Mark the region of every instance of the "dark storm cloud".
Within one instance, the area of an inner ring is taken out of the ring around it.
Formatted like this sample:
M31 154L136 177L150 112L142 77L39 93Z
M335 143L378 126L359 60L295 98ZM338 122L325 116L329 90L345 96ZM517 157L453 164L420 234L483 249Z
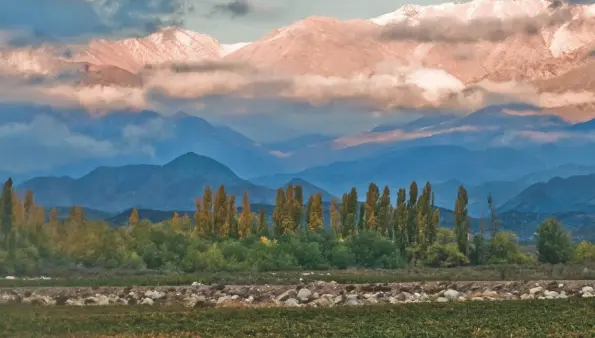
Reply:
M217 4L213 6L212 14L228 14L232 16L232 17L245 16L249 14L254 10L254 6L246 0L235 0L222 4Z

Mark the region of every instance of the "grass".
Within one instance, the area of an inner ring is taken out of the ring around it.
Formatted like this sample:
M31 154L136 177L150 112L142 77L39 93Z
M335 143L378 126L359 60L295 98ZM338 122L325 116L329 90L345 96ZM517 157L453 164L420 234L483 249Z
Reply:
M78 286L129 286L188 285L194 282L200 282L204 284L298 284L302 281L306 283L320 280L327 281L334 281L341 284L429 281L464 281L537 280L595 280L595 267L591 266L585 273L585 266L579 265L546 265L520 266L502 265L500 266L487 266L431 269L433 268L411 268L395 270L380 270L358 269L335 270L308 272L300 271L278 272L225 272L194 274L159 273L155 272L143 274L122 274L106 271L101 272L95 275L82 275L78 278L74 272L68 277L60 277L49 280L0 280L0 287L42 287L61 286L65 287Z
M304 309L273 308L263 309L163 309L132 307L87 307L83 308L61 307L48 307L0 306L1 322L0 337L196 337L197 332L202 337L384 337L583 337L595 335L595 321L588 320L595 317L595 300L572 300L480 302L437 304L422 304Z

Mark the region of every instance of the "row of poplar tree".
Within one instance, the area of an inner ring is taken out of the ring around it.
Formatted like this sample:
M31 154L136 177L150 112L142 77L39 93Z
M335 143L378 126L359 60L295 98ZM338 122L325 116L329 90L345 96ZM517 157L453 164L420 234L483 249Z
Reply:
M184 228L192 227L195 235L213 238L244 238L253 234L278 237L285 234L307 231L314 232L323 230L327 223L336 236L346 238L357 231L376 231L391 239L403 250L424 251L435 243L440 222L440 211L434 204L434 195L431 184L427 182L420 191L415 180L409 187L409 191L403 188L399 189L396 195L396 205L391 204L391 192L389 187L385 186L381 193L379 187L373 183L369 185L364 202L360 202L356 188L352 188L348 193L343 194L341 202L336 198L331 199L328 215L330 219L326 223L322 195L318 193L309 196L305 203L302 185L291 185L277 190L276 201L271 223L268 221L265 209L261 208L258 213L252 213L249 195L246 191L243 196L241 209L239 213L234 195L228 195L224 186L220 186L214 194L208 185L201 196L194 201L196 209L193 217L186 214L181 217L177 212L170 221L174 231L180 231ZM454 208L455 225L454 230L459 250L469 256L470 221L467 210L468 199L466 189L460 186ZM138 211L134 208L128 222L133 226L139 223ZM492 221L493 232L497 225ZM491 210L491 196L488 200Z

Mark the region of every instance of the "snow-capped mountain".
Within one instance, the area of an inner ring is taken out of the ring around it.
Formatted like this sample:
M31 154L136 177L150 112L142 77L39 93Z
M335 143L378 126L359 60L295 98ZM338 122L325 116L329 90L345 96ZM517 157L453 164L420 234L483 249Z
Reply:
M518 94L519 90L526 90L525 97L530 96L532 102L579 120L591 117L594 113L595 87L589 74L595 69L595 5L569 5L553 0L476 0L465 3L448 3L432 6L406 5L393 12L371 19L343 20L327 17L311 17L277 29L255 41L230 44L223 44L210 36L175 27L165 28L146 37L125 39L120 41L94 40L84 46L71 46L68 55L57 55L48 47L40 48L0 49L0 73L53 73L65 64L85 65L82 69L93 76L93 81L83 82L92 85L122 84L142 87L143 81L136 78L147 67L166 63L193 63L207 61L245 63L275 74L300 77L292 81L299 95L314 101L328 95L334 98L351 97L366 97L384 107L400 106L404 100L412 107L453 99L448 93L458 93L467 99L479 85L484 90L496 90L501 94ZM528 88L509 85L520 81Z

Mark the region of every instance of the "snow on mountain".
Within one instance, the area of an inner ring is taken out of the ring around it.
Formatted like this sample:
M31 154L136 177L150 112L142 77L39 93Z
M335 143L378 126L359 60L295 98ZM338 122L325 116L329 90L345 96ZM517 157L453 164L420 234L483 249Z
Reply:
M250 44L252 42L238 42L240 43L228 44L222 44L221 47L221 54L220 52L221 57L225 56L238 50Z
M118 41L100 40L93 40L87 48L78 55L74 56L73 60L91 63L97 65L111 65L135 73L141 70L146 66L168 62L195 62L207 59L219 59L221 52L221 47L218 41L209 36L181 28L168 27L143 38L132 38Z
M388 13L370 20L378 25L385 25L409 19L420 20L429 18L446 17L467 21L486 18L491 18L502 19L527 16L531 17L541 14L549 9L551 5L551 1L547 0L475 0L470 2L460 3L444 3L437 5L422 6L420 5L405 5L394 12Z

